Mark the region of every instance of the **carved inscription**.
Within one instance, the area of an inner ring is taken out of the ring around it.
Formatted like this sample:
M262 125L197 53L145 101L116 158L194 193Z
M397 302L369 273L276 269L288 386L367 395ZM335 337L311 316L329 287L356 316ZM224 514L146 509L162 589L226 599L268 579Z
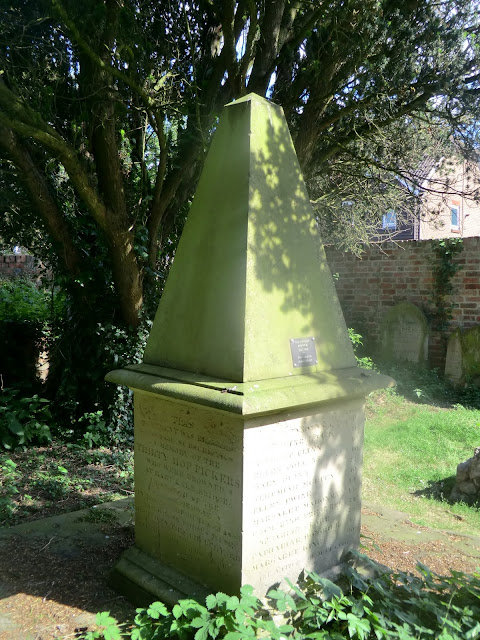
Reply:
M414 362L418 362L420 357L422 342L424 338L422 328L415 319L405 318L399 318L392 328L394 332L393 337L393 354L398 359Z
M241 452L242 432L237 423L223 421L210 411L201 407L190 409L183 405L142 395L136 402L135 480L136 494L136 530L138 546L154 556L204 580L206 572L232 572L241 561L241 459L237 453Z
M356 545L359 537L361 472L363 433L363 415L361 409L349 407L342 411L333 411L250 430L245 433L245 453L251 471L246 470L244 478L244 550L251 573L261 575L268 569L274 569L278 576L289 576L295 579L304 567L320 570L323 563L327 569L337 563L343 551Z

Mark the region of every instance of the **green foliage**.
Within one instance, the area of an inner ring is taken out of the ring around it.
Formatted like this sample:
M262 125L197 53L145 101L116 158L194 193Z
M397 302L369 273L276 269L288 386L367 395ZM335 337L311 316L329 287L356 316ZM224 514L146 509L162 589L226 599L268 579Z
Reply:
M33 443L41 443L50 442L52 438L50 430L52 423L52 417L48 407L49 401L36 395L29 397L21 397L21 391L14 389L5 389L0 391L0 443L6 449L12 449L20 445L29 445Z
M9 520L12 516L15 510L14 499L19 492L17 485L21 475L17 469L17 464L9 458L0 458L0 521L5 520Z
M55 288L48 290L42 287L37 287L32 281L25 278L14 278L0 281L0 373L3 379L3 386L23 386L29 394L36 390L39 385L35 367L41 345L47 347L54 336L54 325L63 312L64 298Z
M65 425L59 433L60 438L76 441L83 441L89 446L130 446L133 442L133 421L132 392L127 388L105 383L104 378L108 371L141 361L151 323L145 319L139 329L131 329L112 322L102 322L98 319L107 316L107 309L99 302L96 318L87 310L83 310L71 299L68 307L69 321L60 328L58 337L52 345L50 370L47 385L48 393L54 394L52 411L58 424Z
M353 328L348 328L348 333L353 347L356 360L358 366L364 369L375 369L374 364L372 359L368 356L362 356L358 355L359 350L363 345L363 340L361 335L356 332Z
M455 275L463 266L455 259L463 250L463 242L461 238L448 239L438 240L433 242L433 255L432 268L434 280L432 295L432 301L434 308L432 316L435 329L443 333L448 331L454 305L447 299L454 291L452 280Z
M67 445L53 444L46 447L16 449L16 451L0 453L0 526L11 525L31 520L38 519L40 512L44 517L94 506L101 503L125 497L133 494L133 451L126 449L108 449L104 448L86 449L84 445L71 444ZM89 517L106 521L108 516L103 516L105 510L95 510Z
M51 305L52 301L50 292L36 286L33 281L25 278L13 278L9 279L0 280L0 322L27 322L42 323L48 320L51 315ZM57 307L59 302L57 298L53 298L53 302Z
M305 571L297 586L287 581L291 591L287 593L277 588L267 593L268 607L253 595L253 588L247 585L241 588L240 597L220 593L209 595L204 606L194 600L182 600L170 610L161 602L155 602L145 609L138 609L133 628L122 635L120 628L106 611L96 621L103 629L90 632L83 638L89 640L128 637L132 640L160 640L166 638L178 638L182 640L203 640L221 638L227 640L248 640L259 637L299 640L310 638L329 640L421 640L435 638L443 640L460 640L480 638L480 572L469 576L460 572L452 572L451 576L438 576L419 564L419 577L406 573L382 574L372 578L365 578L354 569L350 568L337 584L312 572Z
M84 424L87 426L83 436L86 446L90 449L95 446L104 446L110 444L108 436L108 431L105 420L103 418L103 413L101 410L84 414L78 421L80 425Z

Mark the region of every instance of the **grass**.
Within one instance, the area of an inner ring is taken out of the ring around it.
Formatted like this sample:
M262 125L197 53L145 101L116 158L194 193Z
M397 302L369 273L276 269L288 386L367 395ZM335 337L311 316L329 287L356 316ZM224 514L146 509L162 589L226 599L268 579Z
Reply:
M457 465L473 455L474 450L480 443L480 410L465 408L459 405L447 407L434 404L416 403L393 391L373 393L368 400L364 450L363 487L364 499L408 513L411 519L418 524L465 533L477 534L480 529L480 508L449 502L449 497L454 484Z

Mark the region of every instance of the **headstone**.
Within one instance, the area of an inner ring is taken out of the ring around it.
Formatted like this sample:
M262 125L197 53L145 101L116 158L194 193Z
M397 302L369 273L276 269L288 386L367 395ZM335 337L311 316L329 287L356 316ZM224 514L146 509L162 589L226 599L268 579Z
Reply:
M480 324L464 331L457 329L451 334L448 341L445 368L445 376L454 384L458 385L467 382L471 382L478 383L480 376Z
M408 302L400 302L390 309L383 320L382 333L382 355L385 360L396 362L410 362L418 364L425 364L428 356L428 325L424 314L419 308Z
M447 347L445 367L445 377L455 385L459 385L463 377L463 365L462 346L461 333L460 329L456 329L449 337Z
M252 584L260 596L285 577L295 580L304 568L322 572L337 569L347 552L359 544L361 470L365 395L392 382L388 377L358 369L293 147L281 108L254 94L228 105L220 119L152 328L142 363L109 373L106 379L134 389L136 546L123 555L114 572L115 584L137 602L161 599L170 603L185 595L199 597L207 591L238 592L242 584Z

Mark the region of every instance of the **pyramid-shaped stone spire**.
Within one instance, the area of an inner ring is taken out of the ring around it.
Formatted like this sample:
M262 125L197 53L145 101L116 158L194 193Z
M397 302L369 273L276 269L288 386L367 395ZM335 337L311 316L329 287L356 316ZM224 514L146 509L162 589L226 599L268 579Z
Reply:
M227 106L220 119L160 303L144 355L144 363L240 382L245 382L354 367L355 360L321 241L315 230L314 216L282 109L266 100L252 94ZM309 351L304 357L297 351L305 348Z

